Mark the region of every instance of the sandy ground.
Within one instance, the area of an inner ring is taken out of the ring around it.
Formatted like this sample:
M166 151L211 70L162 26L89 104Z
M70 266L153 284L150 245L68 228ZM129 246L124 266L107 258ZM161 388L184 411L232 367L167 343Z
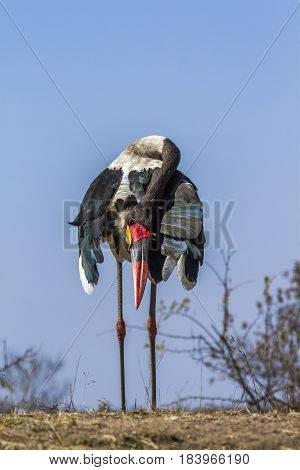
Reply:
M300 413L293 413L283 414L274 412L265 414L223 411L203 412L183 412L167 411L154 414L150 412L141 411L124 414L115 412L83 413L41 413L37 412L21 415L0 415L0 449L300 449Z

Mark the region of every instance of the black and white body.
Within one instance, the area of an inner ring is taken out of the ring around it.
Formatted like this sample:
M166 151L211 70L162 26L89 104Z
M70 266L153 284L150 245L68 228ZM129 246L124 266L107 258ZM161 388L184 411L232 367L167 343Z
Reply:
M117 329L120 346L121 368L122 408L125 409L124 350L125 325L122 308L122 261L132 262L136 309L140 305L148 277L151 283L151 295L148 324L151 352L152 376L152 408L156 409L155 344L156 327L155 313L156 285L161 281L167 281L175 267L183 287L188 290L196 285L199 267L203 262L205 240L203 226L203 209L195 185L177 169L180 159L180 151L171 140L162 136L149 136L136 141L128 146L92 183L83 199L79 213L72 225L78 226L79 260L79 267L81 282L86 293L90 294L98 283L99 276L97 265L104 261L100 243L107 242L117 262L118 268L119 307Z

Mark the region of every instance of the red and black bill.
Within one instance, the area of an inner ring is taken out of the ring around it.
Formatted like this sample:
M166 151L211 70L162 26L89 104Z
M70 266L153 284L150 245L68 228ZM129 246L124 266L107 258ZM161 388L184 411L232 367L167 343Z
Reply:
M150 232L142 226L138 224L134 224L129 226L131 237L131 244L130 251L132 264L134 287L135 303L136 309L138 309L142 299L146 285L149 267L149 262L150 236Z

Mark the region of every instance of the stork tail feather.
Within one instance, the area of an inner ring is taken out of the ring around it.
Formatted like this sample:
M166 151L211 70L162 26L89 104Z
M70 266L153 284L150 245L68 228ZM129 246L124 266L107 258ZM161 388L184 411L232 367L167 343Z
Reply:
M81 282L84 290L87 294L92 294L94 287L98 284L99 275L97 267L97 263L102 263L104 260L103 254L100 246L100 242L96 240L91 238L90 234L87 228L83 230L79 227L79 270Z
M188 253L183 253L180 258L177 264L177 269L178 275L181 281L182 285L186 290L190 290L194 288L196 284L197 280L197 276L191 276L186 274L189 273L189 268L191 264L194 261L186 254ZM196 260L196 264L198 265L198 263Z
M162 278L165 283L170 277L173 271L176 266L177 260L170 256L167 256L164 263L162 271Z

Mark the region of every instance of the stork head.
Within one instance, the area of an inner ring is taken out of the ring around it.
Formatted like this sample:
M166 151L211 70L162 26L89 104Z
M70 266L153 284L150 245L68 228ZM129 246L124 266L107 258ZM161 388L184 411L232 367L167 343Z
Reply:
M128 223L126 230L126 236L131 256L133 275L135 302L136 310L138 308L142 300L146 284L149 267L150 232L146 228L139 224L135 223Z

